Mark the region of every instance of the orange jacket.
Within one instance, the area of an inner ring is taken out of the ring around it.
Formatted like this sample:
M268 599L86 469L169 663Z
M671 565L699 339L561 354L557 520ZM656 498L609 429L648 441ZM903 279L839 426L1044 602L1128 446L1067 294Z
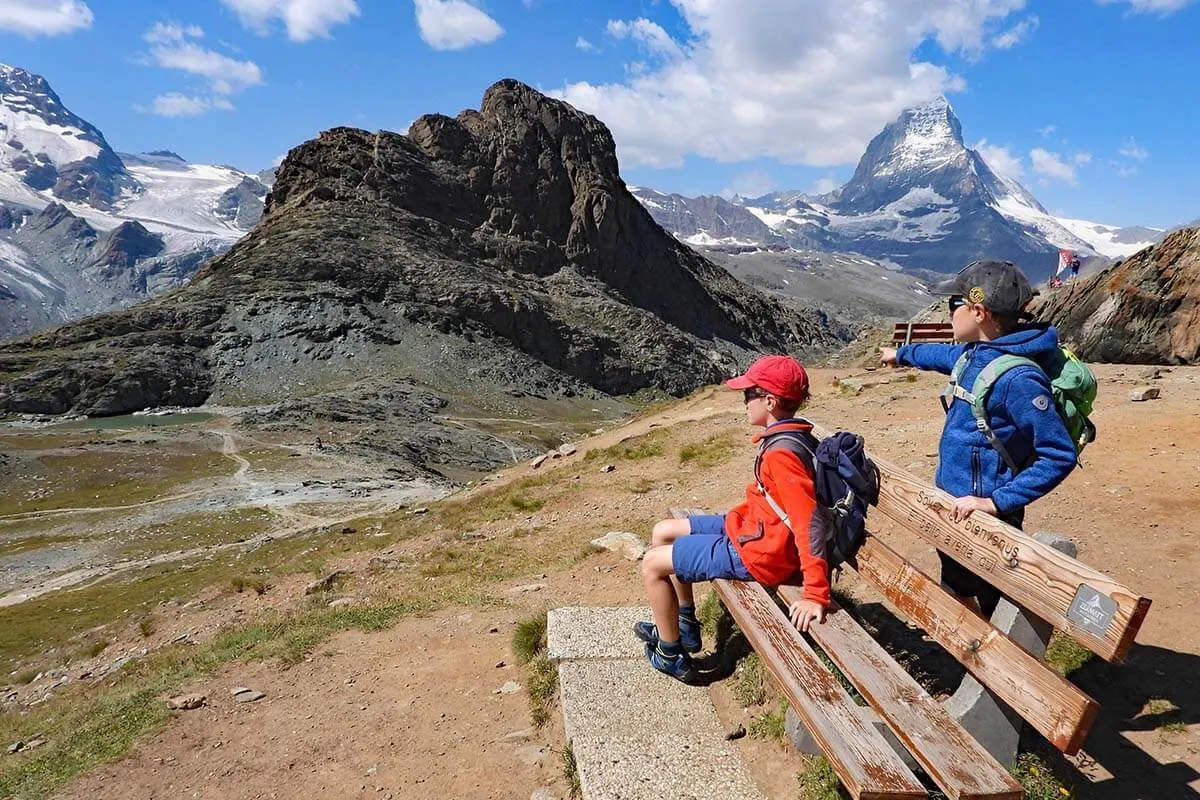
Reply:
M808 469L795 454L784 449L771 449L762 455L759 478L763 486L787 514L792 526L790 530L771 507L755 482L747 487L746 500L728 512L725 521L725 530L747 569L757 582L769 587L802 578L804 598L826 605L830 603L829 571L826 557L827 513L818 506L812 477ZM811 424L794 424L796 429L811 430Z

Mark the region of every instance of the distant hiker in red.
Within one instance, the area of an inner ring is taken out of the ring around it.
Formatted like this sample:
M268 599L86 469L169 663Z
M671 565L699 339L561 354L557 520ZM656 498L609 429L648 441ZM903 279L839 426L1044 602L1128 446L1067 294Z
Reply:
M769 587L803 577L803 598L790 608L792 623L805 632L811 624L823 622L831 598L826 552L828 512L818 505L812 474L803 461L791 450L780 448L760 453L756 480L747 487L746 500L725 514L662 520L653 528L651 545L642 564L642 578L655 621L636 623L634 633L645 642L645 656L656 669L686 682L694 677L690 653L702 650L700 624L696 617L692 582L717 579L756 581ZM749 424L766 429L754 438L782 429L811 432L812 424L794 416L809 398L809 380L803 366L790 356L775 355L759 358L745 373L725 382L730 389L742 390ZM770 506L773 499L787 515L786 521ZM792 530L808 532L801 542Z

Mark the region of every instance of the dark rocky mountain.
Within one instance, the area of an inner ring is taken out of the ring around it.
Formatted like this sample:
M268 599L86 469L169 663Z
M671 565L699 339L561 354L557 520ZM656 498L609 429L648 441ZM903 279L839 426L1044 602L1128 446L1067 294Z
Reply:
M0 296L0 338L27 333L85 315L130 305L187 279L201 262L224 250L254 225L261 213L268 187L256 178L233 168L189 164L171 150L137 155L116 154L97 127L69 111L43 77L15 67L0 65ZM99 252L91 252L99 240L104 240Z
M478 111L420 117L406 135L336 128L292 150L280 167L264 215L255 230L178 290L123 312L99 315L18 341L0 342L0 412L105 415L164 405L268 405L272 425L364 419L353 434L365 447L382 448L411 463L430 464L429 448L413 445L414 438L442 439L441 450L506 460L512 455L490 435L474 434L434 417L542 418L550 407L593 425L595 413L616 413L632 394L649 389L678 395L728 376L759 352L816 350L835 341L820 321L801 318L743 284L663 231L621 182L611 134L599 121L515 81L502 81L488 90ZM473 446L447 447L454 437L473 437Z
M1039 318L1055 323L1063 340L1069 342L1083 359L1105 362L1160 364L1200 364L1200 226L1173 231L1163 241L1094 276L1042 294L1034 308Z
M994 171L979 153L964 144L961 124L944 97L932 103L905 111L870 142L851 179L836 191L814 198L797 191L768 194L758 198L734 198L725 205L741 206L766 225L767 234L742 224L727 235L706 210L715 206L714 197L685 198L674 195L669 205L644 189L636 193L661 225L699 248L735 244L744 251L754 245L776 250L780 237L793 249L859 253L906 270L953 271L977 257L1010 258L1023 266L1035 281L1046 278L1055 268L1059 248L1076 250L1086 262L1109 263L1112 258L1126 256L1162 237L1162 231L1145 228L1121 228L1052 216L1023 185ZM722 220L734 217L722 207Z

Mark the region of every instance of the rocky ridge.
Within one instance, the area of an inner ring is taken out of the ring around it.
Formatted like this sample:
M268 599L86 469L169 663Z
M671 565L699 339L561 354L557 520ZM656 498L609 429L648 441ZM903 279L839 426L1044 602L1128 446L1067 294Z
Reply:
M1200 226L1175 230L1161 242L1096 275L1045 293L1033 308L1039 318L1055 323L1063 340L1070 342L1078 354L1086 360L1119 363L1178 364L1200 364Z
M596 413L619 414L630 394L648 390L680 395L729 375L758 352L818 349L835 341L819 321L797 318L663 232L620 180L612 137L600 122L513 80L490 87L478 111L419 117L406 135L336 128L294 149L280 167L262 219L253 232L201 270L189 285L124 312L100 315L0 347L0 412L107 415L164 405L257 405L274 425L375 419L356 435L368 446L404 455L414 426L427 424L433 437L462 429L445 417L529 420L553 411L593 425ZM429 466L423 450L414 447L407 460ZM495 438L481 433L472 435L495 454Z

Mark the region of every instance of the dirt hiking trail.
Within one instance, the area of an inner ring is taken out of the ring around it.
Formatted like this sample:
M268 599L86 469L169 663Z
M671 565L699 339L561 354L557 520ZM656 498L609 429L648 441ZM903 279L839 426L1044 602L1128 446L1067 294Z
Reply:
M94 769L55 795L61 798L405 798L561 798L568 796L559 713L540 729L531 722L523 672L510 646L517 623L554 606L643 604L637 564L617 554L589 549L590 540L617 529L642 535L674 505L722 509L739 500L750 477L753 449L739 393L714 388L581 442L573 455L548 460L538 469L520 463L460 497L481 497L502 487L541 498L468 530L443 530L401 541L382 553L364 551L325 566L352 574L340 591L347 603L364 603L415 590L436 596L451 579L433 571L369 569L372 557L416 565L440 548L451 547L478 572L474 600L405 618L381 633L339 633L291 668L270 660L231 664L184 690L207 694L207 706L182 712L125 758ZM1101 392L1094 418L1101 433L1067 483L1030 508L1025 529L1061 532L1079 544L1079 558L1154 600L1128 663L1116 667L1093 658L1071 677L1102 704L1099 718L1078 757L1049 761L1080 798L1169 800L1198 796L1200 783L1200 644L1193 613L1200 590L1200 516L1195 513L1200 473L1200 368L1160 369L1156 378L1147 367L1098 365ZM894 380L853 394L833 381L851 370L812 370L814 399L805 413L828 428L850 428L864 434L873 453L932 481L942 417L936 397L944 379L928 374L873 373ZM267 611L301 605L307 576L278 580L264 596L210 591L201 609L163 608L157 619L166 640L177 631L213 630ZM787 746L747 736L736 743L766 795L780 798L800 795L795 777L806 762ZM879 535L929 573L936 575L935 551L914 536L885 525ZM765 711L739 708L724 683L705 689L731 727ZM634 457L586 452L635 444L646 433L658 444ZM1150 383L1161 388L1159 400L1130 402L1129 389ZM849 575L842 583L864 604L880 601ZM238 704L231 691L240 686L262 691L263 700ZM680 453L689 444L715 456L683 460ZM400 511L385 524L403 525L414 517ZM498 582L487 577L494 570L507 576Z

